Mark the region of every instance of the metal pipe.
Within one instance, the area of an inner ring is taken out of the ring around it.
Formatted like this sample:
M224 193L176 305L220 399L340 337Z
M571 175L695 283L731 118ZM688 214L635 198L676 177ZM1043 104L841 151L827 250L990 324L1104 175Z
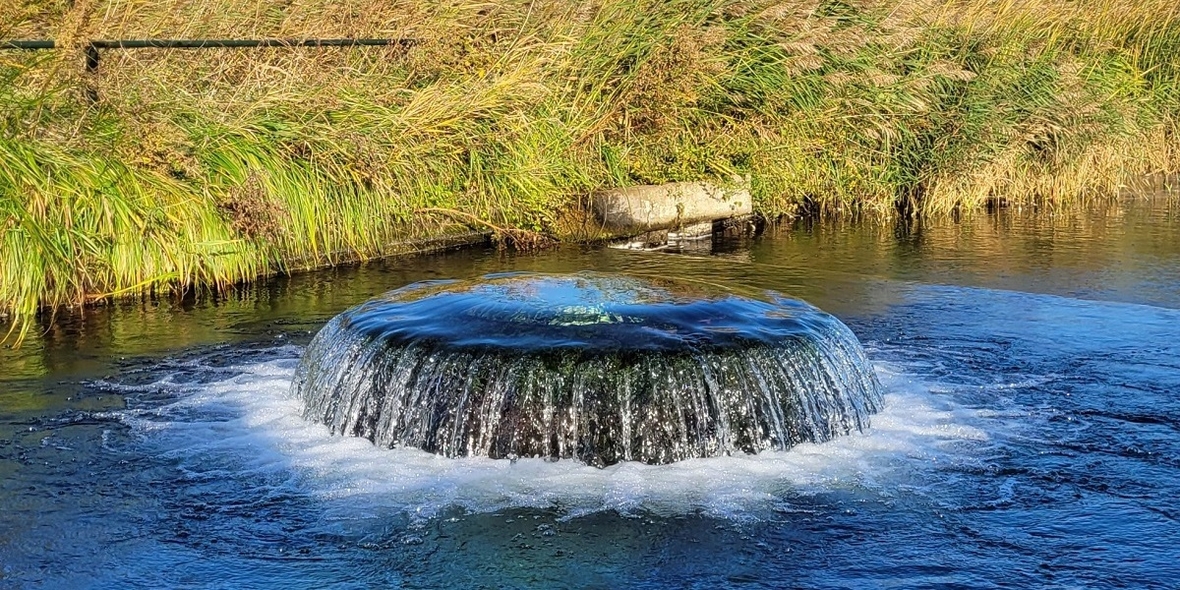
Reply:
M98 49L136 49L145 48L168 49L243 48L294 47L336 47L387 46L396 45L404 48L413 45L414 41L410 39L365 38L359 39L274 39L149 39L115 40L95 40L85 44L86 66L87 71L94 71L98 68L100 59ZM52 40L0 40L0 50L42 50L57 49L57 44Z
M29 50L36 50L53 49L57 46L53 40L0 40L0 50L6 49Z
M192 49L209 48L291 47L330 47L411 45L413 41L406 39L385 39L381 38L359 39L271 39L150 39L128 40L95 40L90 44L99 49L174 48Z
M142 39L120 40L92 40L85 44L84 48L86 72L96 72L101 61L100 49L138 49L142 48L171 49L240 48L320 47L397 46L408 48L416 42L411 39L367 38L352 39L348 38L336 39L292 39L271 38L267 39ZM0 40L0 50L49 50L58 48L54 40Z
M203 48L295 47L330 47L411 45L415 42L410 39L369 38L313 39L293 39L272 38L268 39L140 39L118 40L91 40L88 45L101 49L172 48L198 49ZM55 40L0 40L0 49L33 50L55 49L57 46Z

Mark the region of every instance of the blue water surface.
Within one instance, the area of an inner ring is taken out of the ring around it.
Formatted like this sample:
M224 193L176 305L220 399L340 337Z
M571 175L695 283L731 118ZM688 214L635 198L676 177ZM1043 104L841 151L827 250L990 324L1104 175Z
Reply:
M1008 213L919 224L801 224L752 238L662 252L566 249L528 257L474 251L406 259L273 281L216 298L145 301L60 317L20 348L0 355L0 588L28 588L1174 588L1180 586L1180 225L1176 201L1165 197L1089 211L1032 216ZM405 449L383 450L303 421L287 388L300 352L314 331L336 313L377 294L420 280L514 271L571 272L584 270L694 281L739 294L769 290L801 298L840 317L863 341L886 390L886 406L868 433L761 456L696 460L669 466L618 465L600 470L571 462L448 460Z

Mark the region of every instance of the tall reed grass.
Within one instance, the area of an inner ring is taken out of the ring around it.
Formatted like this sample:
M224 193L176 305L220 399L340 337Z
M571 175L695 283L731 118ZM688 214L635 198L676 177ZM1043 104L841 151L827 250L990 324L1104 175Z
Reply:
M1063 203L1114 193L1133 177L1180 169L1176 123L1180 114L1180 11L1173 0L661 0L535 1L213 0L17 0L0 8L0 37L54 37L67 49L43 54L0 53L0 305L20 332L39 311L120 295L216 287L272 273L382 255L391 241L458 230L450 209L500 227L563 235L563 212L595 189L630 184L750 175L757 209L768 216L859 210L888 214L902 207L924 214L971 210L990 200ZM98 74L81 69L81 41L97 38L354 37L411 37L412 48L108 51ZM100 101L88 103L83 88L96 89Z

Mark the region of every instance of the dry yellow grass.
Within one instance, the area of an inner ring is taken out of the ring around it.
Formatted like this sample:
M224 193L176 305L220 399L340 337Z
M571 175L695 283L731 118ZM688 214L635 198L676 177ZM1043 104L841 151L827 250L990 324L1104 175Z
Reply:
M751 175L758 209L767 215L856 210L892 214L900 204L928 213L969 210L991 200L1064 202L1112 194L1133 177L1180 169L1176 130L1180 104L1180 14L1174 1L973 0L672 0L530 1L244 0L15 0L0 7L0 37L54 37L68 49L50 54L0 52L0 287L0 308L30 319L41 305L72 305L104 295L223 285L274 272L380 255L390 240L447 231L454 221L422 211L455 210L504 229L559 233L559 211L592 190L624 184ZM86 39L148 38L385 37L414 39L413 47L210 50L107 50L98 73L84 73L80 54ZM97 105L84 100L86 87L98 92Z

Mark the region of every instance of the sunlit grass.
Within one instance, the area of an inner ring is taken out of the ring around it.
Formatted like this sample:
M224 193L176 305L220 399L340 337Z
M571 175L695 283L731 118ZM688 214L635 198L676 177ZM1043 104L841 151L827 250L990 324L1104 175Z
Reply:
M852 211L892 214L902 205L926 214L971 210L988 201L1069 203L1109 195L1144 173L1177 171L1177 118L1180 114L1180 12L1173 1L973 0L650 1L420 2L297 0L291 3L137 0L23 0L0 7L0 37L47 36L62 40L161 37L395 37L415 39L413 48L108 51L97 75L81 71L79 49L43 55L0 52L0 307L23 321L42 309L77 304L105 296L226 285L274 272L379 256L393 240L459 229L461 218L431 213L452 209L499 227L563 235L562 210L594 189L628 184L750 176L757 210L767 215ZM93 86L101 100L92 106L82 97Z

